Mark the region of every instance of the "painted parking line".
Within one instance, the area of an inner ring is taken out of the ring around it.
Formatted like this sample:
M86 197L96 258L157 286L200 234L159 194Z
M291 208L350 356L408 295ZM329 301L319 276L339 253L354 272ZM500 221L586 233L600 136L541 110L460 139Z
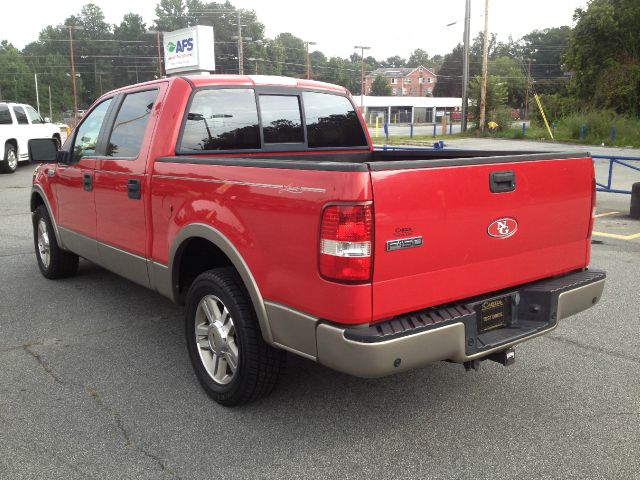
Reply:
M623 235L601 232L593 231L592 234L593 236L597 236L616 239L623 240L627 241L637 239L635 238L640 238L640 233L628 235Z
M617 214L621 213L617 211L612 211L610 212L602 213L594 215L594 218L598 218L606 216L615 215L613 214Z

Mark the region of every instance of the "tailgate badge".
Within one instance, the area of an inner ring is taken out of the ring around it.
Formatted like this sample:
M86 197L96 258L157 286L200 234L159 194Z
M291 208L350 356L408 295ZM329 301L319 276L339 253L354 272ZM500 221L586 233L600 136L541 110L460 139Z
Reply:
M501 218L494 221L488 226L487 231L488 235L495 238L507 238L515 234L518 228L518 224L516 220L512 218L507 217L505 218Z
M392 251L411 248L419 247L423 245L423 239L422 235L417 237L406 238L395 240L390 240L386 242L386 251Z

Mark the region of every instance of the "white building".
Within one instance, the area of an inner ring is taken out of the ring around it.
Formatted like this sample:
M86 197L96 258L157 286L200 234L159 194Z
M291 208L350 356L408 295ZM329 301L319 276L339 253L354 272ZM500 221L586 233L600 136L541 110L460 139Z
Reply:
M386 122L391 124L398 123L412 123L416 124L431 123L436 119L436 123L440 123L442 116L446 115L448 121L460 121L461 113L462 99L455 97L422 97L370 96L355 96L354 101L361 109L368 125L375 125L377 116L380 126Z

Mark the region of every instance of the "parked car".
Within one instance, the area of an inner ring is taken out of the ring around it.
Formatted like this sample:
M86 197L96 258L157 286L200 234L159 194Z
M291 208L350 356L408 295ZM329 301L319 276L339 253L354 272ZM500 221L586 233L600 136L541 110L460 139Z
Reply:
M514 361L513 346L553 330L560 320L597 304L604 289L605 273L588 269L595 200L594 166L589 154L463 151L374 151L364 122L347 90L341 87L313 81L278 77L195 76L164 79L119 89L103 95L87 113L60 152L51 140L31 140L32 160L41 162L34 175L31 199L36 257L41 272L47 279L74 276L81 256L186 306L185 325L188 350L197 377L207 393L223 405L237 405L264 396L274 388L286 351L358 377L379 377L445 359L475 370L481 360L491 359L507 365Z
M12 173L17 169L19 161L28 160L27 144L30 139L46 137L54 139L61 145L61 136L59 127L52 124L48 118L43 119L33 107L25 104L10 102L0 102L0 144L3 148L0 163L0 173Z

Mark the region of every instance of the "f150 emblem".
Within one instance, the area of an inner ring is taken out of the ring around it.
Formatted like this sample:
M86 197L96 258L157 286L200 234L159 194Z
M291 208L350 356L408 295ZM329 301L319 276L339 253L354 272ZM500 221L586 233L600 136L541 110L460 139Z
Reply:
M389 251L419 247L423 245L423 236L408 238L394 240L390 240L386 242L386 250Z
M518 228L518 224L516 220L512 218L501 218L494 221L488 226L487 231L488 235L495 238L506 238L511 236L515 234Z

